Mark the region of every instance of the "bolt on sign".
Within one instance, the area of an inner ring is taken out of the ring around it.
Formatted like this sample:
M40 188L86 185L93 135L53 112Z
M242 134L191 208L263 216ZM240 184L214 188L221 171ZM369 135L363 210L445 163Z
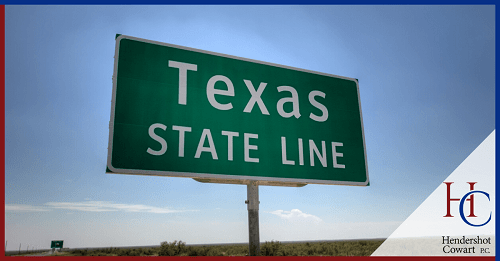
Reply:
M354 185L365 186L369 184L358 81L354 79L185 47L120 35L116 39L111 116L107 166L110 173L169 176L227 180L254 180L262 182L287 183Z

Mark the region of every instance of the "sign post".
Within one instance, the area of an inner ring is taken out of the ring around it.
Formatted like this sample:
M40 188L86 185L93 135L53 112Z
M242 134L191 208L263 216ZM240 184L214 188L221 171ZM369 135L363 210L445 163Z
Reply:
M247 185L247 200L245 203L249 205L247 206L248 212L249 237L249 256L256 256L260 255L260 247L259 224L259 204L260 204L258 191L258 187L257 182L253 181Z
M350 78L164 43L117 34L116 41L107 166L107 173L180 177L192 178L200 182L247 185L249 224L250 255L258 255L260 251L258 223L258 185L301 187L310 184L369 186L369 181L358 80Z

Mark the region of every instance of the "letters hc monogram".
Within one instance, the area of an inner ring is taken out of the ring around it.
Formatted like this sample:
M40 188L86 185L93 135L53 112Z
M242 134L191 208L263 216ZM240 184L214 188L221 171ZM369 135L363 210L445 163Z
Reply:
M488 220L484 223L478 225L470 223L465 217L464 212L464 205L465 201L470 201L470 211L468 217L478 217L474 213L474 194L477 193L483 194L487 196L488 200L490 200L489 194L483 191L477 191L479 190L474 191L474 185L478 182L467 182L470 187L470 192L466 193L462 198L451 198L451 184L455 182L444 182L447 186L447 213L444 217L453 217L451 214L451 201L460 201L459 209L460 215L463 221L467 224L471 226L478 227L486 225L491 219L491 211L490 216ZM471 196L468 198L466 197Z

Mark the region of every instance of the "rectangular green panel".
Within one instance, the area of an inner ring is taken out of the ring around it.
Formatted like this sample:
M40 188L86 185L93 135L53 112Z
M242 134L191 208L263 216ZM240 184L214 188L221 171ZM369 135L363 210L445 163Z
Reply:
M60 241L51 241L51 248L63 248L63 242L62 240Z
M116 40L115 64L113 82L113 92L108 153L108 169L115 173L272 181L324 184L357 185L367 186L368 176L358 82L354 79L220 54L120 35Z

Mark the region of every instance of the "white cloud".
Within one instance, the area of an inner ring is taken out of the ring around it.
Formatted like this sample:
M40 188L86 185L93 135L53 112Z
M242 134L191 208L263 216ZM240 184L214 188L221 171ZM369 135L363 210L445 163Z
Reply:
M49 211L51 210L47 208L42 206L36 206L21 204L5 204L5 211L15 212L19 211L22 212L34 212Z
M57 209L76 210L80 211L101 212L109 212L116 211L131 212L154 213L164 214L167 213L172 213L183 212L186 210L174 210L170 209L144 205L136 204L123 204L115 203L108 201L86 201L82 202L49 202L45 204L46 206Z
M99 212L110 212L115 211L130 212L153 213L162 214L184 212L190 210L173 210L168 208L164 208L145 205L137 204L120 204L107 201L86 201L82 202L49 202L44 204L44 206L37 206L22 204L5 204L5 212L35 212L50 211L53 209L76 210L80 211ZM72 212L67 213L72 215Z
M269 213L276 215L284 219L291 221L309 221L320 222L323 220L322 219L314 215L305 213L301 211L298 209L293 209L290 211L278 210L270 212Z

